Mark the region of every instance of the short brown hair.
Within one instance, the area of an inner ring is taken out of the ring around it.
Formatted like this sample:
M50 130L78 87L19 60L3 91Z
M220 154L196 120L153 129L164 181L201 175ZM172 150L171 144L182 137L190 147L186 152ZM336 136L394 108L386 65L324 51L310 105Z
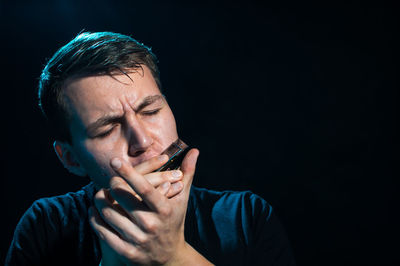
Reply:
M74 78L108 74L111 75L117 72L127 74L127 70L142 68L142 65L148 66L161 92L161 85L157 58L150 48L141 43L129 36L121 34L109 32L82 32L68 43L59 49L47 63L44 68L40 77L38 91L39 105L43 113L48 120L54 136L58 140L71 142L71 134L69 130L69 116L63 95L63 86L66 80L70 78Z

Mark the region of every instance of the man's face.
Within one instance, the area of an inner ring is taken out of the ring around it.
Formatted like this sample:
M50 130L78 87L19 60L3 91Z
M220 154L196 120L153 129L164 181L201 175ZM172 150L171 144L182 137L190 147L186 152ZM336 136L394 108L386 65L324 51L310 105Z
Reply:
M150 70L144 65L143 70L139 69L129 74L130 79L124 74L111 76L107 75L80 78L67 82L65 89L65 97L68 108L71 114L70 127L72 138L71 151L77 162L85 171L98 187L109 187L108 181L114 173L110 166L110 160L117 156L130 162L133 166L159 154L178 138L174 116L165 99L160 92Z

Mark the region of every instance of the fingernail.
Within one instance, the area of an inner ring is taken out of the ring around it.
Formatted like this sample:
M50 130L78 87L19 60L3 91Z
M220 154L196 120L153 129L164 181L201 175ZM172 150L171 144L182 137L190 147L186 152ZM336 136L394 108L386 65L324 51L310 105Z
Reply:
M111 162L112 167L115 169L119 169L122 165L122 164L121 160L117 158L113 158Z
M183 183L181 181L171 184L172 190L174 191L178 191L182 189L183 187Z
M174 179L178 179L182 176L182 172L179 170L173 170L171 174L172 174L172 178Z

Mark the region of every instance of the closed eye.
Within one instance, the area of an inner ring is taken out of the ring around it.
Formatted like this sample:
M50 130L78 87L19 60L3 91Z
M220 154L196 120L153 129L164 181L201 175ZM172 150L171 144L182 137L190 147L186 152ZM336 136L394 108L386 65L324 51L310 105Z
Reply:
M111 134L112 132L116 126L113 126L112 128L95 136L97 138L103 138Z
M141 114L145 116L149 116L157 114L162 109L161 108L157 109L148 111L142 111Z

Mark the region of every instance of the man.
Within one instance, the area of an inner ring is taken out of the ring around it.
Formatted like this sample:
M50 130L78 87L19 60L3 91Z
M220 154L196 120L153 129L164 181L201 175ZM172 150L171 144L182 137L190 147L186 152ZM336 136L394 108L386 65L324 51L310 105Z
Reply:
M52 128L55 138L54 149L66 169L79 176L88 175L92 182L77 192L36 201L18 223L5 265L100 265L147 265L151 264L170 265L293 265L294 261L286 237L271 208L264 200L249 192L217 192L191 187L199 150L191 149L185 157L179 170L155 171L169 160L167 155L160 155L178 136L173 114L161 91L161 84L155 56L147 47L128 36L107 32L95 33L82 33L58 51L49 61L42 73L39 86L39 97L40 105Z

